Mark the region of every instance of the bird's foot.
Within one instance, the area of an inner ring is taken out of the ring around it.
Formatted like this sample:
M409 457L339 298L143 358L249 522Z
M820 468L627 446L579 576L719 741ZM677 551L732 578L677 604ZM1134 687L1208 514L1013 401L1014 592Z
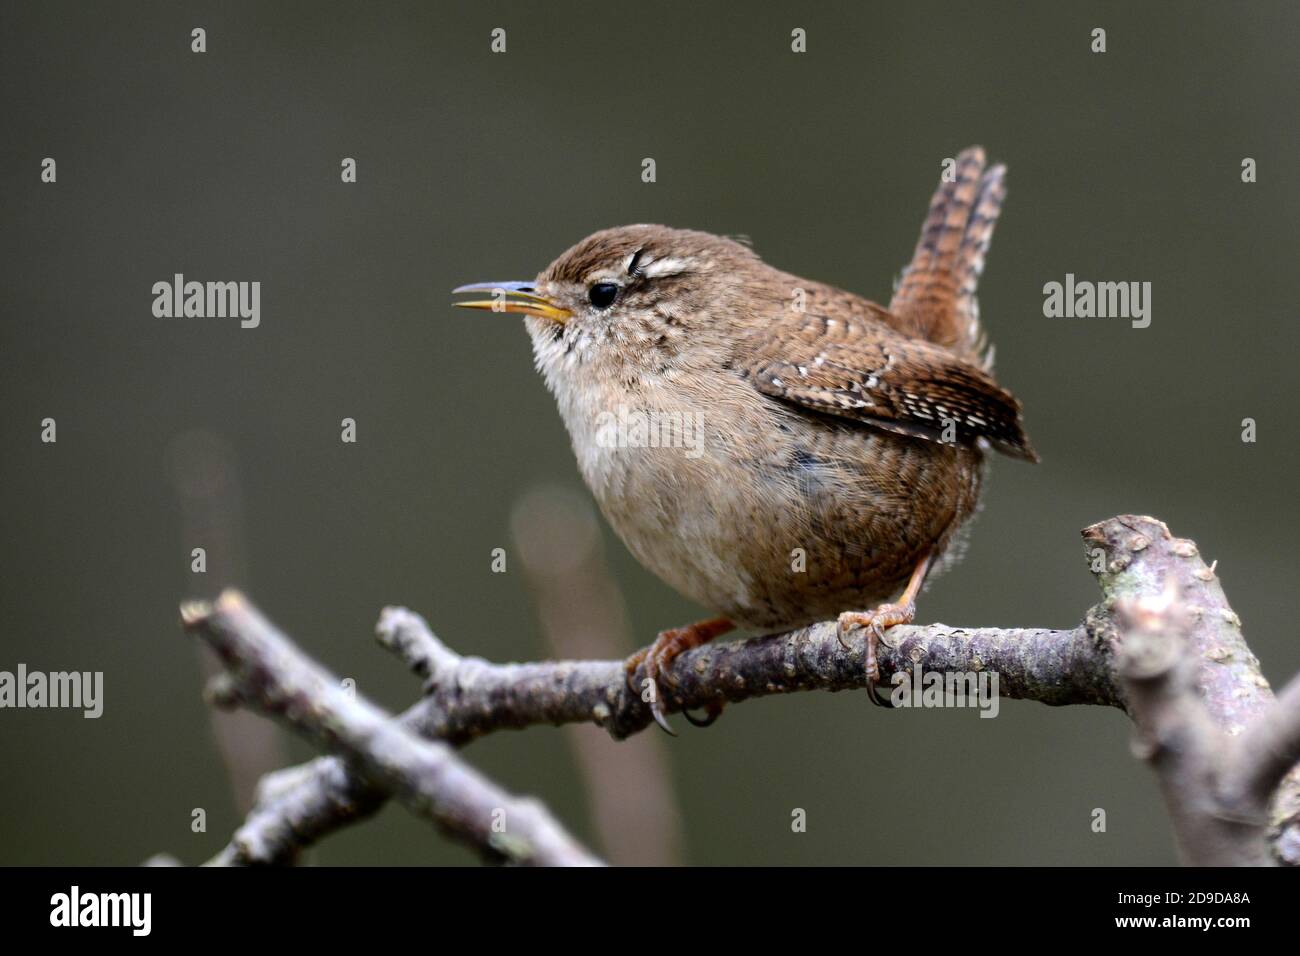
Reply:
M873 703L883 706L889 706L879 697L875 688L880 678L878 655L878 646L886 629L903 624L909 624L914 620L916 610L914 601L904 601L896 604L885 603L868 612L844 612L838 618L837 635L842 646L849 647L844 637L848 631L855 627L860 627L866 630L865 668L869 683L868 688Z
M681 653L704 644L716 637L733 629L735 624L724 618L716 618L683 627L662 631L651 646L638 651L626 659L624 666L629 688L648 703L652 716L662 729L672 735L676 735L667 721L663 709L661 688L664 684L675 685L677 681L670 669L671 662ZM684 711L687 720L697 726L709 726L722 711L721 702L711 702L706 709L708 716L703 719L694 718ZM644 666L644 676L641 689L633 681L636 671Z
M710 701L705 707L705 717L701 718L694 717L688 710L684 709L681 712L683 716L688 722L697 727L707 727L714 723L723 710L725 704L721 701Z

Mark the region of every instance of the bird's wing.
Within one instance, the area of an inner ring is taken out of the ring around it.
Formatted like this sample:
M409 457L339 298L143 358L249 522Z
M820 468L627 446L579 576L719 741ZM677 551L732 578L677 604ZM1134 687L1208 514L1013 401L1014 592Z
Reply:
M770 327L742 344L735 364L759 392L809 410L924 439L974 445L981 439L1010 456L1037 461L1022 424L1020 403L985 371L930 342L902 335L884 323L857 317L836 318L808 313L799 321L785 321L776 332Z

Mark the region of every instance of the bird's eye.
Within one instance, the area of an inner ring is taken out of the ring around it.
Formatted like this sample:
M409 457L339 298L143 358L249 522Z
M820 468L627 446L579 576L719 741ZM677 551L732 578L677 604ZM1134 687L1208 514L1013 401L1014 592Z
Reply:
M616 284L607 282L593 284L589 291L589 301L596 309L604 309L610 307L617 296L619 289Z

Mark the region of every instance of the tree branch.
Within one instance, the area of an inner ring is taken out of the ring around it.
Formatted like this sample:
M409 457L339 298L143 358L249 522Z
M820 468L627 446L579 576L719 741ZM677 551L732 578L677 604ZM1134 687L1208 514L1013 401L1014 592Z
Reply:
M1000 695L1055 704L1095 704L1125 708L1134 683L1120 684L1114 655L1124 642L1125 626L1114 613L1122 602L1160 594L1171 585L1188 611L1185 639L1195 662L1195 681L1212 725L1233 738L1277 707L1213 571L1201 561L1193 542L1173 538L1161 521L1120 515L1084 530L1085 553L1104 597L1073 630L897 627L887 632L879 652L883 678L918 665L924 672L997 672ZM382 613L376 635L425 679L425 696L394 721L406 731L459 746L492 731L540 724L595 723L619 739L645 728L651 720L647 706L629 687L620 661L561 661L501 665L457 654L435 638L418 614L392 607ZM667 711L794 691L859 689L866 686L861 638L848 650L840 645L833 622L782 634L704 646L679 656L670 670L677 683L660 688ZM273 776L229 847L212 862L289 862L299 848L343 825L372 814L386 799L385 782L362 780L339 758L324 758ZM1284 717L1270 717L1265 731L1252 727L1244 764L1260 788L1294 760L1295 694L1288 690ZM1274 796L1269 837L1276 860L1300 865L1300 770L1289 771Z
M521 729L539 724L596 723L619 740L647 727L652 719L648 705L630 687L622 661L552 661L522 664L495 664L476 657L461 657L436 639L420 616L404 608L385 608L376 629L381 644L424 642L427 654L416 671L426 679L425 697L403 716L424 736L462 744L499 729ZM946 672L997 671L1001 695L1053 704L1079 703L1118 704L1107 661L1083 627L1068 631L1029 629L964 629L932 625L923 627L899 626L886 633L879 652L883 676L923 661L926 669ZM735 703L754 697L813 690L835 691L867 688L863 646L842 647L833 621L782 634L707 645L681 655L671 667L676 683L662 688L667 712L699 708L713 700ZM640 686L639 669L629 683Z
M1173 537L1164 523L1149 517L1128 515L1109 519L1084 530L1085 552L1102 590L1104 603L1088 613L1087 627L1100 643L1113 648L1123 646L1125 623L1114 612L1127 601L1165 601L1170 594L1183 619L1174 625L1182 636L1199 699L1214 726L1229 738L1245 737L1251 742L1242 748L1230 748L1235 758L1247 761L1244 777L1234 768L1220 772L1214 791L1224 814L1246 818L1268 809L1268 838L1274 863L1300 867L1300 766L1294 765L1295 731L1300 723L1300 692L1290 690L1278 703L1243 635L1240 619L1230 606L1212 565L1205 565L1194 542ZM1275 735L1291 733L1289 747Z
M1129 708L1136 726L1134 752L1150 763L1160 784L1184 863L1204 866L1265 865L1271 863L1265 841L1267 794L1262 804L1242 808L1223 798L1221 787L1236 742L1216 726L1196 691L1194 658L1188 645L1188 615L1171 580L1163 597L1122 598L1116 606L1123 637L1116 665L1128 691Z
M181 612L186 629L201 636L217 652L227 670L210 687L210 696L221 706L243 705L277 718L313 742L334 750L348 759L359 774L454 837L494 858L522 864L549 865L591 865L599 862L566 833L538 801L515 798L464 763L444 744L423 740L364 699L345 689L339 680L308 659L237 592L227 591L211 606L201 602L186 605Z
M1238 782L1241 799L1262 807L1267 805L1270 795L1300 763L1300 677L1293 678L1277 699L1277 705L1264 713L1241 734L1237 750L1237 765L1232 769L1231 777Z

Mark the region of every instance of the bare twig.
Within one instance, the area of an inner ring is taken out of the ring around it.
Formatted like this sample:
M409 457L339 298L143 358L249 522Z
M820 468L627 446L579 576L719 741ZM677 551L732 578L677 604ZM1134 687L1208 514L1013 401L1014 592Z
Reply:
M1266 715L1284 713L1251 730L1241 763L1261 789L1294 758L1295 690L1278 710L1215 576L1191 542L1173 538L1163 524L1151 518L1121 515L1084 530L1086 555L1102 589L1103 602L1089 611L1083 625L1071 630L897 627L886 633L879 660L886 680L897 670L919 666L928 672L997 671L1001 695L1053 704L1089 704L1126 707L1125 689L1116 675L1115 656L1126 630L1114 613L1121 601L1163 594L1170 582L1189 613L1185 635L1206 712L1220 736L1235 737ZM620 661L559 661L525 664L497 664L456 654L435 638L419 616L405 609L387 608L376 629L381 642L397 650L426 680L426 696L397 718L403 729L458 745L495 730L545 724L596 723L618 739L645 728L650 720L648 708L628 687ZM841 648L832 622L789 633L702 647L680 656L671 668L677 684L662 688L666 710L698 707L715 700L738 702L756 696L807 690L844 690L865 687L862 647ZM386 798L382 784L361 780L338 758L324 758L276 776L282 785L263 798L217 862L284 862L318 837L374 811ZM1268 835L1274 857L1285 864L1300 864L1300 770L1287 772L1274 795Z
M646 728L652 720L649 708L628 685L640 686L640 671L629 682L622 661L552 661L521 664L494 664L479 658L457 656L439 642L424 698L405 714L422 735L462 744L495 730L590 721L619 739ZM997 671L1001 695L1053 704L1079 703L1118 704L1106 657L1083 627L1068 631L1029 629L963 629L931 624L925 627L896 627L887 633L879 655L885 677L920 660L926 669L944 672ZM716 699L735 704L753 697L801 691L864 689L867 684L862 646L842 647L832 621L788 633L700 647L677 658L671 671L677 682L662 689L667 712L698 708ZM405 608L385 608L377 626L382 640L408 639L411 631L429 631L423 619Z
M1300 760L1300 676L1292 680L1278 697L1276 706L1263 714L1242 733L1236 751L1236 765L1230 769L1229 780L1234 781L1241 801L1262 809L1267 806L1270 796L1293 772Z
M423 740L371 704L343 687L337 679L304 656L237 592L226 591L213 606L202 603L187 604L181 612L186 628L202 637L218 654L227 670L209 691L219 705L245 705L277 718L307 738L346 757L356 772L453 836L493 857L523 864L585 865L599 862L566 833L538 801L513 797L460 760L444 744Z
M526 664L497 664L457 654L437 639L420 615L403 608L385 608L376 629L377 638L425 681L425 696L394 720L409 731L458 746L497 729L589 722L605 727L616 739L645 728L651 721L647 707L628 690L622 661L563 661ZM1000 692L1059 705L1076 701L1115 705L1119 700L1095 645L1082 626L1071 631L977 629L963 630L938 625L921 628L896 628L887 633L880 659L887 672L926 659L926 670L1006 669ZM387 801L385 789L353 773L341 758L330 756L268 775L259 788L255 806L228 845L209 862L218 865L293 863L299 851L341 827L369 817ZM694 650L679 660L677 669L684 679L670 707L695 706L719 693L732 702L758 695L818 688L835 690L865 687L861 650L844 650L829 623L789 634Z

